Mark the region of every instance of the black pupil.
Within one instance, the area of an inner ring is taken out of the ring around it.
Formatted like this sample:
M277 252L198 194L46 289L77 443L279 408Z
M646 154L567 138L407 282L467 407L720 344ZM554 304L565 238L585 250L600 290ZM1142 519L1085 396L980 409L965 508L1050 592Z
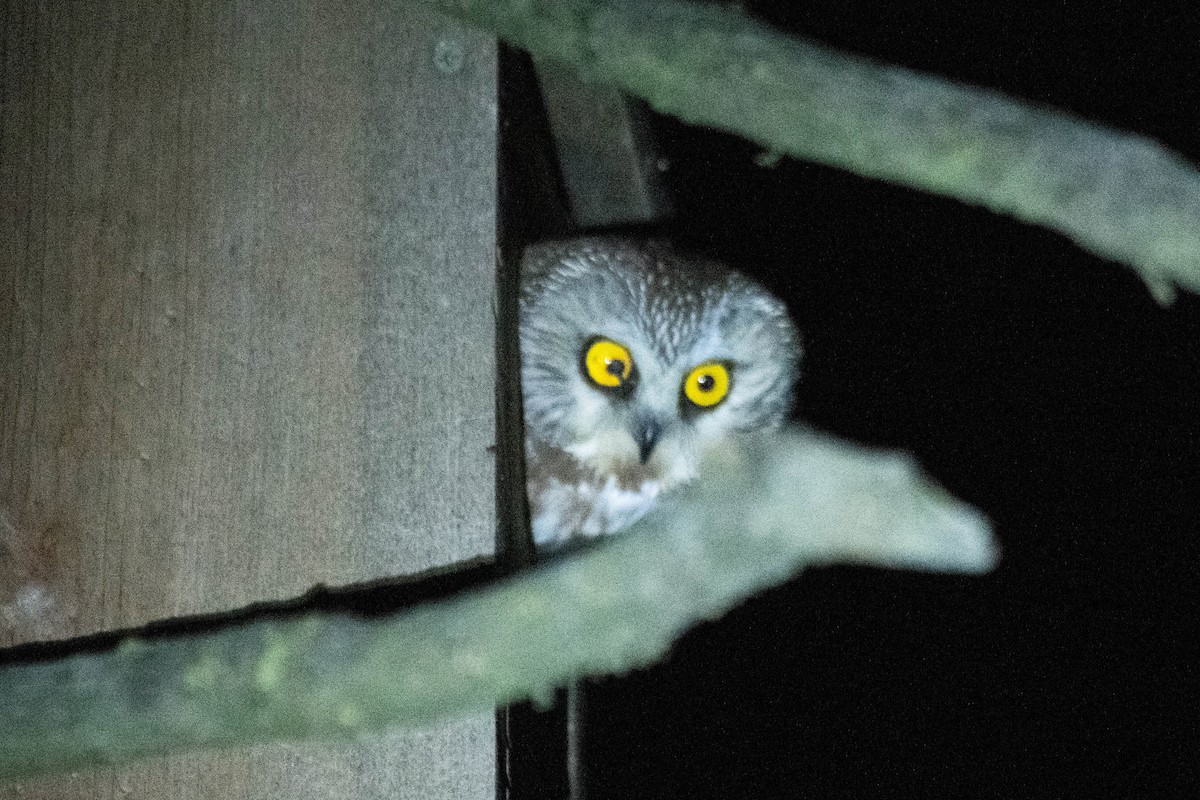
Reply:
M697 384L699 389L704 392L708 392L712 391L715 385L715 380L711 374L703 374L697 378Z
M622 376L625 370L625 364L623 360L619 359L607 359L606 369L609 374L616 376Z

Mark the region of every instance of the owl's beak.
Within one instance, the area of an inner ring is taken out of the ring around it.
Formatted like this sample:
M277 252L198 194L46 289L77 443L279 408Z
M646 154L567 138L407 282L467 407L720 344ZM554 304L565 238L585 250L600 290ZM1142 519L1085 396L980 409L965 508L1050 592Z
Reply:
M658 420L651 418L642 418L636 423L635 438L638 444L641 463L646 464L662 433L662 425Z

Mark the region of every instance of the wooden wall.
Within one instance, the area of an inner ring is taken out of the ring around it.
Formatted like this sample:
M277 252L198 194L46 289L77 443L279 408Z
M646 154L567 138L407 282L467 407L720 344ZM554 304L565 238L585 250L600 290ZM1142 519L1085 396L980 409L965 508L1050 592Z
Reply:
M490 556L494 547L494 365L496 44L407 2L29 2L2 0L0 11L0 500L10 524L0 524L0 645L82 634L295 596L317 583L342 584L402 575ZM219 755L194 755L1 787L0 798L481 798L494 796L494 719L489 715L331 750L302 746L268 746Z

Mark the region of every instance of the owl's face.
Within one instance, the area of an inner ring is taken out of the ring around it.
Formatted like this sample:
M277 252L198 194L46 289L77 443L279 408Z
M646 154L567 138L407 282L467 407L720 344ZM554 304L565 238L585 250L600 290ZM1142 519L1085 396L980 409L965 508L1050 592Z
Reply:
M697 451L737 432L771 427L782 421L789 410L800 354L799 339L783 305L754 282L711 263L686 261L659 243L638 244L622 239L591 238L532 247L525 256L521 308L522 375L527 433L530 440L559 448L600 472L661 481L667 486L693 478Z

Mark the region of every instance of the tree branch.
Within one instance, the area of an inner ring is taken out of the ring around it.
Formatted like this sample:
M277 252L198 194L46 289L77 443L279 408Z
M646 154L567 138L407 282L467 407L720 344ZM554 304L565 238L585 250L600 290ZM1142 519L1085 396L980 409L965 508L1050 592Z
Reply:
M573 66L587 79L612 84L685 121L733 132L774 151L953 197L1060 231L1094 254L1131 264L1161 303L1172 299L1175 285L1200 292L1200 175L1189 163L1146 138L1114 131L1049 109L1023 104L1002 95L837 52L758 23L733 6L656 0L424 0L449 14L493 33L539 57Z
M998 556L987 524L977 513L922 481L910 458L874 453L797 429L752 439L706 464L701 481L674 495L631 531L507 581L382 619L316 614L289 620L260 620L197 636L127 640L114 650L0 669L0 779L123 761L181 750L283 739L345 740L388 725L424 723L525 698L550 698L553 689L583 675L622 672L657 660L681 633L699 621L716 617L765 587L780 583L805 566L841 561L968 572L989 570Z

